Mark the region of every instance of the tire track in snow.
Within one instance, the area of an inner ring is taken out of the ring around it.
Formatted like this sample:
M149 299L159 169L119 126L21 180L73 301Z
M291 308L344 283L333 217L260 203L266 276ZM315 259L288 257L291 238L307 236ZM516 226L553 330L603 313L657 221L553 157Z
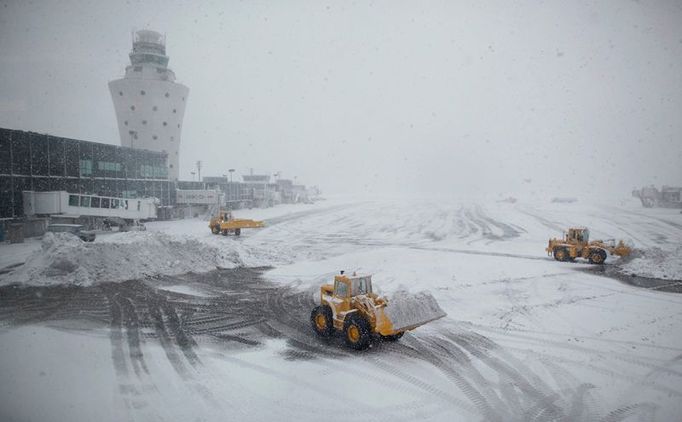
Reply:
M408 247L411 249L430 251L434 251L470 255L474 255L489 256L511 258L533 260L539 260L546 261L551 260L545 256L540 256L517 254L496 252L484 251L478 251L467 249L461 249L441 247L421 246L413 245Z
M264 269L239 269L197 275L189 275L80 288L78 295L83 298L102 296L110 308L110 319L106 322L111 329L112 361L121 375L123 395L133 397L146 387L127 380L133 374L153 382L153 374L144 359L141 327L148 326L150 332L143 338L160 344L171 366L190 388L210 403L219 406L210 389L196 376L203 373L201 341L219 345L224 360L236 359L230 351L248 347L260 347L266 339L285 339L287 346L281 355L286 359L326 362L337 371L360 364L353 375L397 392L417 391L420 402L446 412L456 409L490 420L551 420L595 413L584 404L590 397L590 389L565 376L560 389L549 385L500 344L476 332L476 327L466 328L449 320L433 324L433 328L406 335L400 343L377 343L369 350L359 353L344 349L341 338L321 339L314 335L309 325L309 313L314 305L313 290L299 290L296 286L275 284L264 281L260 276ZM11 305L1 304L6 309L16 309L24 313L19 321L50 320L55 314L102 324L101 317L89 310L79 314L66 305L66 299L54 301L70 311L46 313L37 297L55 299L61 295L74 297L73 291L57 287L38 297L29 290L16 296ZM210 292L209 296L186 294L162 289L167 285L181 282L200 291ZM402 417L389 409L372 409L388 419ZM86 301L78 299L73 305L87 309ZM437 378L419 370L425 364ZM133 409L145 405L141 402L129 402ZM25 308L22 301L28 301L32 306Z

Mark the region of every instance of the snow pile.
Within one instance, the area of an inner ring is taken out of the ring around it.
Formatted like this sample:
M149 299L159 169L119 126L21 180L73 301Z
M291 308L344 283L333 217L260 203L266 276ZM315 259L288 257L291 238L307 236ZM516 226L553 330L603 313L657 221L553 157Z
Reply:
M628 260L623 260L623 264L619 264L619 271L624 274L650 278L677 280L682 280L682 245L673 250L663 250L659 248L644 249L635 251Z
M193 238L176 238L165 233L131 232L120 234L106 242L96 243L83 242L75 236L65 233L46 233L42 242L41 249L33 253L22 266L0 278L0 284L18 283L36 285L61 284L91 285L96 282L119 281L134 279L157 274L173 275L182 273L207 271L220 267L234 267L242 264L237 247L231 244L211 245Z
M384 313L391 321L396 331L418 325L444 317L446 314L440 307L435 298L428 291L423 291L415 294L404 291L397 291L388 298L388 303L385 309Z

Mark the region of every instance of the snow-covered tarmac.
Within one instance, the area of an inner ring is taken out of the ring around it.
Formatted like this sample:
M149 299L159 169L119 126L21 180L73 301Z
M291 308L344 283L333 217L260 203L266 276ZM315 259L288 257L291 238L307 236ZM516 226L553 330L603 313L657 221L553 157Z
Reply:
M178 420L340 420L355 419L399 421L404 420L677 420L682 412L682 295L632 286L588 270L588 264L555 262L543 253L548 239L570 225L588 225L594 238L625 238L641 249L660 248L655 266L644 256L622 265L631 272L679 283L679 248L682 243L682 217L677 210L645 209L630 201L605 205L381 200L352 203L339 200L301 206L285 206L264 210L241 210L236 216L266 219L266 229L245 231L241 238L212 236L203 220L150 223L148 232L103 235L85 249L55 248L0 276L0 284L16 282L37 287L0 289L0 420ZM307 319L317 286L341 269L374 274L374 285L384 292L431 290L449 316L418 329L394 344L379 343L362 354L345 349L339 341L323 342L314 336ZM29 246L14 254L11 244L0 246L2 256L30 256ZM263 274L238 267L267 267ZM111 284L131 277L140 281ZM617 259L609 258L607 265L620 265Z

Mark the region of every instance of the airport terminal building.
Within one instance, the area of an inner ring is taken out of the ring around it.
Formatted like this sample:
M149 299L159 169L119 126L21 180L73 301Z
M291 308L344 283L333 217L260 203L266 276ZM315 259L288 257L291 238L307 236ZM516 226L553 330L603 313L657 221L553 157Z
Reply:
M139 198L154 197L159 199L161 207L175 204L175 184L168 180L167 157L164 153L131 148L22 131L0 128L0 218L19 218L24 216L22 191L64 191L72 193L128 198Z
M72 194L89 195L113 198L158 198L158 219L181 217L186 214L182 209L200 204L177 199L178 191L187 190L201 191L216 190L221 191L221 204L233 209L255 206L270 206L280 203L300 202L305 191L305 186L294 185L283 179L271 182L268 175L243 175L244 181L231 181L226 177L204 177L202 181L177 181L169 179L167 153L159 152L9 129L0 128L0 219L19 219L25 217L24 191L47 192L63 191Z

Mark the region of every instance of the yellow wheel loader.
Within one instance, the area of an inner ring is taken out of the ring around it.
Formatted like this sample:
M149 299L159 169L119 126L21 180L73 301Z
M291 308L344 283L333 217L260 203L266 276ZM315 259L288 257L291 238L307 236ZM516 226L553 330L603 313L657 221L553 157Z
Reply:
M212 217L209 223L209 227L213 234L222 234L226 236L232 232L235 236L240 236L242 228L260 228L264 227L264 222L248 219L235 219L229 210L221 210L218 215Z
M607 254L615 255L623 257L629 255L632 249L621 240L616 245L615 240L609 240L605 241L599 240L589 241L589 229L582 227L572 227L566 232L563 239L550 238L546 251L548 255L552 255L558 261L572 261L578 258L588 259L591 264L603 264L607 258Z
M359 350L367 348L373 337L377 336L386 341L395 341L401 338L404 333L427 323L446 316L445 312L441 309L433 296L425 292L416 295L398 294L389 300L373 292L371 277L367 275L359 276L355 274L348 276L342 271L340 275L335 276L333 285L329 284L322 285L320 291L320 305L312 310L310 319L313 330L321 337L328 337L337 332L342 332L346 343L349 347Z

